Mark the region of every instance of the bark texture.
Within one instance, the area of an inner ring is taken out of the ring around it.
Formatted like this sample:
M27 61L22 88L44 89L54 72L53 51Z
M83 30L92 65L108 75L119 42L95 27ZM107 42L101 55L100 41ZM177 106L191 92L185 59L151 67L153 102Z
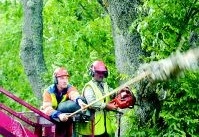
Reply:
M142 61L139 56L144 55L144 53L141 47L141 38L139 34L136 30L136 28L133 29L133 31L130 31L130 28L133 22L137 19L138 14L137 7L142 3L138 0L98 0L100 4L104 7L110 16L111 19L113 38L115 50L115 58L117 70L118 70L120 74L124 74L124 76L126 76L133 77ZM125 128L125 127L129 127L129 123L130 124L123 116L121 122L121 129L120 136L125 136L125 131L129 129ZM138 119L141 119L141 117L146 116L141 113L138 115ZM121 83L125 82L126 81L121 81ZM143 86L138 86L141 87L146 85L141 85ZM145 89L144 86L143 89Z
M115 49L116 65L116 66L118 70L121 74L126 74L130 76L131 76L136 73L135 72L141 62L140 57L143 53L141 47L141 39L139 33L135 30L134 32L130 32L130 27L133 22L137 19L138 13L136 9L140 4L140 1L136 0L109 0L103 3L106 5L107 10L110 16L112 25L112 30L114 42Z
M22 39L21 44L20 55L25 72L27 76L32 87L34 93L39 100L43 99L42 98L41 90L42 90L44 83L42 79L42 73L46 71L45 61L44 61L42 44L43 30L43 20L42 15L43 5L43 1L41 0L22 0L23 8L23 14L24 12L23 21Z

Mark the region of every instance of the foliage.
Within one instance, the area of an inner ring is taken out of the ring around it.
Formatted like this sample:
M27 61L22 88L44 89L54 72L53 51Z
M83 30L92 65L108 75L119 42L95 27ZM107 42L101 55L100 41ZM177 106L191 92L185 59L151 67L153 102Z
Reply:
M33 103L35 106L36 99L34 96L29 84L26 76L23 70L22 64L21 64L19 56L19 48L21 37L22 14L22 8L20 4L15 2L11 2L7 1L8 2L0 2L0 19L1 17L0 26L0 36L1 34L0 41L0 75L1 77L0 82L0 86L7 90L12 92L15 95L25 100L30 103ZM9 106L14 107L20 110L20 111L24 111L23 108L15 103L14 102L1 94L0 95L0 102L2 102L10 104Z
M147 13L147 17L144 13L144 20L142 20L143 15L137 20L136 25L141 19L141 22L137 25L139 25L138 30L140 32L142 39L142 45L144 49L151 53L148 61L153 60L159 60L160 58L167 57L171 52L176 51L176 49L183 51L189 48L189 40L191 32L194 31L198 32L199 31L198 24L198 17L199 19L198 10L199 4L197 0L191 1L193 0L184 0L180 1L176 0L167 0L163 1L151 0L146 0L143 6L139 9L143 12Z
M115 72L114 61L114 54L112 37L110 33L111 31L110 21L109 17L105 14L103 10L97 2L91 2L78 0L74 2L75 1L62 1L50 0L45 3L44 10L44 51L46 62L49 67L49 74L51 75L53 70L55 66L65 66L68 70L71 76L70 82L79 88L77 89L82 90L83 86L90 78L88 75L88 70L93 60L100 59L104 61L107 65L111 73L109 81L111 85L116 86L116 82L115 78L117 73ZM50 81L46 82L49 83ZM49 75L48 78L49 81Z
M180 1L174 0L159 1L155 0L145 0L143 6L137 8L141 11L140 17L132 25L132 29L137 28L134 26L138 26L137 29L141 35L142 39L142 47L148 52L148 56L144 57L145 61L148 62L165 58L173 52L177 50L183 51L190 48L190 36L192 31L199 32L198 24L199 16L199 11L197 10L199 5L198 1L184 0ZM161 83L167 91L167 99L163 103L159 121L154 125L149 124L146 128L138 128L134 117L131 121L133 126L130 129L127 134L127 136L182 136L197 136L198 130L198 91L198 74L191 72L185 74L184 78L179 79L175 79L165 83ZM130 113L133 115L135 113Z
M106 62L110 74L108 81L113 88L118 85L118 74L115 69L114 50L111 32L110 19L108 16L96 1L78 0L73 1L55 0L44 0L44 10L43 14L44 20L44 42L43 44L45 60L48 68L48 73L44 75L46 86L52 83L52 72L56 66L66 66L71 76L69 81L81 91L82 87L90 78L87 71L92 61L96 59L101 59ZM144 58L147 62L164 58L177 49L183 51L189 48L189 42L190 32L194 31L198 32L198 27L196 27L199 15L197 14L187 14L197 9L199 5L197 0L168 0L164 1L160 0L145 0L143 6L137 9L148 14L141 14L137 21L132 24L132 30L138 26L138 30L142 38L142 46L149 54ZM125 136L197 136L198 130L198 109L198 74L193 72L187 72L183 78L177 80L175 79L168 82L164 85L168 92L166 100L164 100L161 113L161 121L156 125L149 126L145 128L138 128L134 110L128 112L125 116L130 125ZM0 42L0 86L10 91L15 95L35 106L38 106L37 100L34 96L22 67L19 56L19 52L21 37L22 13L22 6L17 1L8 1L0 2L0 35L1 33ZM0 94L0 101L20 111L26 111Z
M87 72L87 70L93 60L100 59L106 62L110 76L107 81L115 88L117 85L117 73L115 70L113 45L111 33L110 19L109 18L97 2L79 1L48 0L44 2L44 10L43 14L44 22L44 40L43 44L45 60L48 68L48 73L43 76L48 87L52 82L52 75L53 71L56 66L65 66L68 70L71 76L70 80L71 84L75 85L81 91L82 87L90 78ZM22 6L18 1L5 1L0 3L0 15L1 19L0 24L0 31L1 35L0 42L0 54L1 58L0 69L0 73L1 77L0 82L0 86L7 90L12 92L15 95L39 108L37 99L33 94L32 90L26 77L19 56L19 51L21 38L22 14L23 13ZM22 108L12 101L1 95L1 101L20 111L25 111Z
M199 111L198 100L199 102L198 95L199 95L198 90L199 86L198 85L198 74L196 73L191 72L187 72L184 78L180 79L176 82L171 81L169 84L169 87L171 90L169 97L166 101L165 100L164 107L162 113L162 115L165 119L168 125L168 127L167 131L165 135L170 135L170 133L173 133L178 134L182 136L197 136L198 130L198 126L199 118L198 120L199 115ZM167 112L164 110L170 110L169 112L167 111Z

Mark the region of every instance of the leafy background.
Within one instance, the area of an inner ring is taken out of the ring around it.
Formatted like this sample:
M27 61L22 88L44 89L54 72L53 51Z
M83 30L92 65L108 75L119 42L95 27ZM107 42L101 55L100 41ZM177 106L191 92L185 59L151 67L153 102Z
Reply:
M108 82L113 88L118 86L120 77L115 67L114 48L112 37L110 19L108 15L100 5L96 1L78 0L73 1L51 0L46 0L44 3L43 17L44 21L44 27L43 44L45 60L48 70L44 77L47 87L52 81L52 74L55 66L66 66L71 76L69 81L81 91L82 87L90 78L87 71L92 61L96 59L102 59L108 65L109 73ZM198 9L199 2L194 0L195 6L192 0L184 0L180 1L174 0L159 1L151 0L149 1L144 1L144 5L137 9L149 13L140 16L136 22L132 23L132 30L137 26L142 38L142 43L143 49L149 53L148 56L144 57L146 62L167 57L172 52L178 50L183 51L189 49L188 39L191 31L199 32L196 24L199 18L198 13L187 22L184 17L190 6L194 6ZM128 111L124 116L131 124L126 133L126 137L133 136L192 136L197 136L199 131L199 106L198 108L199 84L198 73L194 72L187 72L179 79L172 79L165 83L161 83L167 91L167 98L162 103L163 107L160 114L163 120L158 124L162 124L161 128L157 125L149 126L145 128L137 128L136 121L133 109ZM25 74L19 57L23 12L21 4L17 1L1 0L0 3L0 76L0 86L29 103L39 108L37 99L34 95ZM18 111L27 111L26 109L6 98L4 95L0 94L0 101L5 104ZM181 35L180 39L177 38Z

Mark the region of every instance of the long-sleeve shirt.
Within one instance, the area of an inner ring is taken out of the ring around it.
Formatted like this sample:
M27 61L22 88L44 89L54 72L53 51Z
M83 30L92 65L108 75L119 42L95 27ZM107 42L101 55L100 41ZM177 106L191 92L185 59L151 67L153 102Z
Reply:
M44 89L43 98L43 104L41 110L46 114L52 117L53 118L59 117L57 116L62 113L56 110L56 108L57 106L54 106L54 102L58 102L57 103L57 105L60 103L63 98L69 99L75 101L75 103L78 98L79 98L80 94L79 93L75 87L68 84L67 87L60 92L58 92L58 90L55 84L54 84L50 86L45 90ZM55 96L55 97L56 98L52 97L52 94L56 95ZM57 100L55 101L54 99L55 99Z
M87 104L89 104L94 101L96 100L96 96L93 88L89 86L85 87L85 88L83 92L83 96L86 98ZM97 102L90 106L94 109L99 109L101 110L105 108L106 106L105 100L104 103L99 101L100 102ZM105 96L104 87L104 82L98 82L94 80L93 81L97 86L100 90L103 96L104 94Z

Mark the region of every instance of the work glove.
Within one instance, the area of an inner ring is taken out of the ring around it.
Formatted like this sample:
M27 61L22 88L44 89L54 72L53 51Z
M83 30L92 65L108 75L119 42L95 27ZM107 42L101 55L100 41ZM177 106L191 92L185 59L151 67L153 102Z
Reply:
M61 120L59 121L65 122L69 119L68 118L67 114L62 113L58 115L58 118Z
M86 111L85 107L88 105L81 100L83 99L78 99L78 103L82 110L85 111Z

